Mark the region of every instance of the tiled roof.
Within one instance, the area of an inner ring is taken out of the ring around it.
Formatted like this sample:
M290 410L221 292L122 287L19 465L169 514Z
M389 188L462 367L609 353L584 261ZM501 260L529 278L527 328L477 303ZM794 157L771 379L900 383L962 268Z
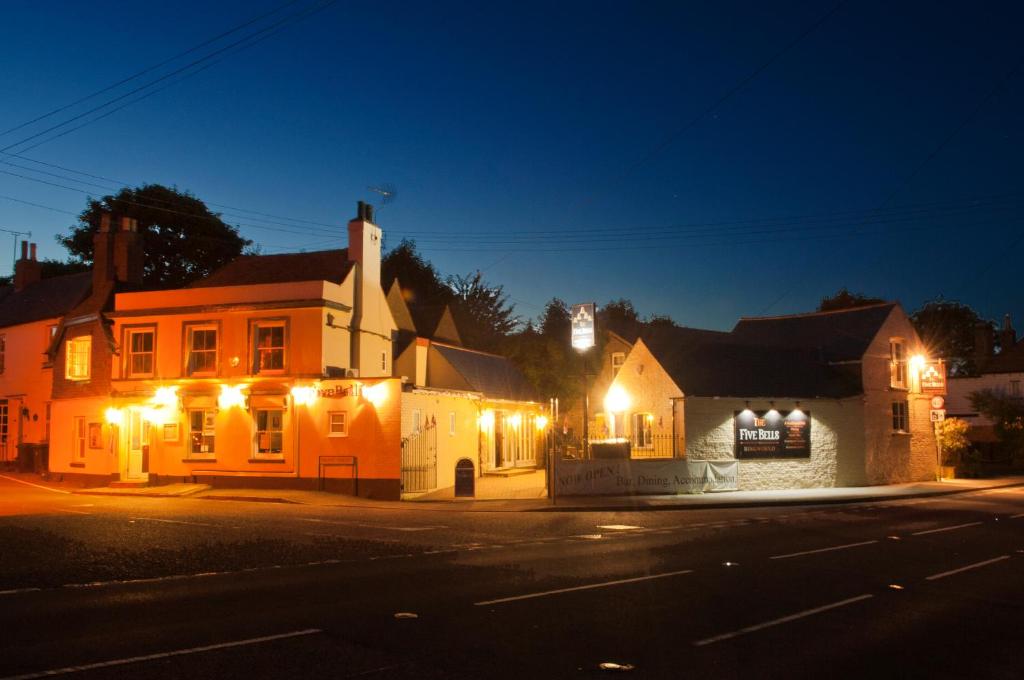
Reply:
M1024 372L1024 338L1008 349L993 356L986 361L982 367L981 372L985 374L994 373L1009 373Z
M45 279L29 284L19 291L15 291L12 286L8 286L5 294L0 295L0 327L4 327L63 316L81 302L89 293L92 277L91 272L78 273Z
M437 343L431 344L452 366L463 378L473 391L478 392L489 398L522 401L532 401L536 399L534 389L519 370L509 359L500 356ZM456 387L447 385L431 385L431 387Z
M347 248L301 253L292 253L273 255L248 255L239 257L215 271L209 276L190 285L194 288L284 283L304 281L329 281L340 285L354 265L348 259Z
M733 341L744 344L766 346L814 349L821 352L823 358L828 361L860 360L875 336L897 303L882 303L852 309L778 317L744 318L738 322L731 333Z

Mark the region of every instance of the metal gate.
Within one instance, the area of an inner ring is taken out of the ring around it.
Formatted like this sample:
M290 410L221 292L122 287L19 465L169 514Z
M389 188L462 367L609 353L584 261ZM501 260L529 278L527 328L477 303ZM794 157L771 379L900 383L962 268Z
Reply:
M428 491L437 487L437 427L432 423L427 423L422 432L414 433L402 440L402 455L401 476L402 492L407 493Z

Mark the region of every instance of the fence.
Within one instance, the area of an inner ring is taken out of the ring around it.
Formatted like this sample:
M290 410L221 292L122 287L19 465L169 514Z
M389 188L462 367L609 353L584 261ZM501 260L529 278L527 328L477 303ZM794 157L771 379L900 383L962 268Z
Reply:
M664 458L672 458L676 457L674 442L674 436L670 434L647 434L642 441L638 441L634 438L630 440L630 458L635 459ZM566 459L587 459L591 457L588 451L584 448L582 438L578 437L569 437L558 435L553 442L553 454L559 458ZM680 453L678 457L682 457L682 444L680 444ZM591 440L592 444L598 440Z
M420 492L434 489L437 485L437 427L432 424L427 424L423 431L409 435L402 440L401 487L403 493Z

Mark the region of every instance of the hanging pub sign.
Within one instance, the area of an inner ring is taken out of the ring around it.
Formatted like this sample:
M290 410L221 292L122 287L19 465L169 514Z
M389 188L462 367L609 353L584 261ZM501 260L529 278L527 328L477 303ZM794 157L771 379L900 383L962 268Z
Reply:
M735 434L735 458L740 459L810 458L810 413L796 409L784 415L777 410L763 411L747 410L734 412Z
M571 311L571 344L574 349L585 351L595 345L595 319L596 305L592 303L573 304Z
M921 371L920 380L921 392L944 394L946 393L946 376L944 363L940 360L933 360L931 361L926 361Z

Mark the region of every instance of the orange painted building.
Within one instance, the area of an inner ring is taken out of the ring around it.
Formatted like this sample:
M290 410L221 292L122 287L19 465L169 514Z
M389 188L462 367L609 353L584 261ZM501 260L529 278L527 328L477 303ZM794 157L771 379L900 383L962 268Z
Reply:
M349 223L349 248L307 253L241 257L188 288L160 291L116 292L122 278L114 271L112 303L96 299L64 328L56 343L55 363L66 368L53 381L60 418L54 420L50 449L51 472L140 483L191 480L226 486L288 485L303 488L326 488L380 498L399 498L401 382L392 378L392 337L396 327L380 284L381 230L373 224L371 208L361 203L358 217ZM112 241L124 238L121 229L114 231Z

